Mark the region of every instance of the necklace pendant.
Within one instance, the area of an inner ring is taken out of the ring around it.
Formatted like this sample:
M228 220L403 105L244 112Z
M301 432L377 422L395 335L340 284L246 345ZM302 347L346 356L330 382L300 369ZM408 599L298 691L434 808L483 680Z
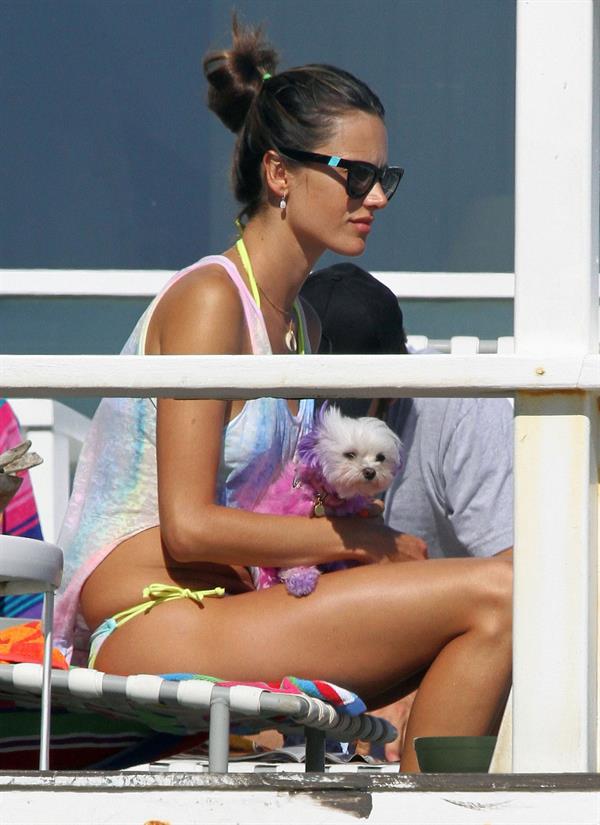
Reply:
M284 338L285 344L287 348L290 353L297 353L298 349L297 339L294 330L290 324L290 327L286 333Z

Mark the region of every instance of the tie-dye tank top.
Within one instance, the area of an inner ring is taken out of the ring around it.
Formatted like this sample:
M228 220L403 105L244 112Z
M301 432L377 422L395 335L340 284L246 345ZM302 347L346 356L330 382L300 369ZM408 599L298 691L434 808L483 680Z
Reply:
M75 648L73 664L80 663L87 654L89 631L79 611L79 596L85 580L116 545L135 534L158 524L156 456L156 406L153 398L107 398L100 401L79 459L71 496L58 541L65 554L65 569L56 604L55 633L56 643L68 658ZM298 438L312 425L313 401L306 399L300 402L297 416L292 414L285 399L261 398L246 402L240 413L224 427L217 485L217 502L223 506L252 508L294 453ZM254 354L272 354L262 315L233 263L223 256L209 256L177 273L154 300L139 320L122 351L125 355L143 355L149 322L158 303L170 287L189 272L204 266L218 264L224 268L239 291ZM299 321L303 328L305 343L309 347L304 317L300 307Z

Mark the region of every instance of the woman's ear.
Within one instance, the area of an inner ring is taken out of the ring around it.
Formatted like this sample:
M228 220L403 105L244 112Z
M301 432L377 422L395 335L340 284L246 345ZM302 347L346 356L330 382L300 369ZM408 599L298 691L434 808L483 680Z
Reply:
M279 154L273 150L268 150L263 157L263 165L265 181L269 195L273 196L279 202L282 198L286 197L289 190L288 172L285 163Z

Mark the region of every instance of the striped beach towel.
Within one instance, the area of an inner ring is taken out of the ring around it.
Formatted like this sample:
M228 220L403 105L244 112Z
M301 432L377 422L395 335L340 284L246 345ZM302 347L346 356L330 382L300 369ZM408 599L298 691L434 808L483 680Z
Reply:
M0 533L37 539L42 539L42 532L29 474L25 471L22 475L23 481L15 496L0 515ZM0 597L0 616L31 618L40 618L42 608L42 594L27 594L25 595ZM0 397L0 453L17 445L23 440L17 420L8 402Z

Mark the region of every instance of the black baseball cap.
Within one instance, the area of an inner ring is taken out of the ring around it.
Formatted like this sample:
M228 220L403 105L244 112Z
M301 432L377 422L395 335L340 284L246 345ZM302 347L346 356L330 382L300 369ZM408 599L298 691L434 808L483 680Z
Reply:
M354 264L345 262L315 271L308 277L301 290L301 296L312 305L320 319L322 328L322 336L319 352L337 354L407 354L406 337L403 325L403 316L397 299L392 291L368 272Z

